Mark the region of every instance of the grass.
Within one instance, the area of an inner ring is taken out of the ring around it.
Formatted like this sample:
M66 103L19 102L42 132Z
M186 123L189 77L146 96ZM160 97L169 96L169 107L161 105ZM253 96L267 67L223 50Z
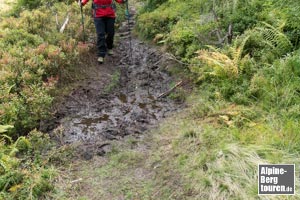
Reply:
M141 166L146 157L147 157L145 149L141 150L145 147L138 148L134 145L137 139L132 137L126 139L126 142L115 142L112 151L107 157L98 157L90 161L85 162L81 161L76 162L71 166L72 172L68 173L64 173L68 178L61 181L58 188L62 188L57 194L56 199L117 199L124 196L127 199L134 199L134 197L139 197L142 192L149 189L151 184L148 180L149 172ZM78 178L82 178L82 181L72 184L69 183ZM77 188L76 192L74 192L74 188Z
M226 103L222 102L209 102L204 92L190 98L190 109L164 123L158 133L155 133L154 142L158 144L154 151L162 164L162 170L161 175L165 174L172 170L176 176L181 177L181 189L184 191L173 191L168 194L175 192L177 197L189 199L264 199L263 195L260 198L257 194L257 165L260 163L299 163L299 155L296 147L298 144L294 138L298 124L288 120L280 122L276 117L269 114L249 120L242 127L236 122L237 118L241 120L245 108L229 105L231 115L226 117ZM288 197L267 197L270 199L300 199L299 195ZM197 118L196 112L200 113ZM159 178L158 182L164 181ZM162 199L173 199L171 198L159 198ZM250 110L246 108L246 112Z
M260 116L251 117L248 112L248 120L243 123L248 125L239 126L245 113L256 108L251 109L244 107L232 105L222 101L212 103L204 94L205 92L192 95L188 99L189 108L162 122L160 127L148 133L142 138L129 137L122 141L115 142L112 152L105 157L99 157L89 162L83 163L77 163L75 179L82 178L83 182L77 184L77 192L73 192L74 185L57 199L157 199L165 200L170 199L300 199L300 195L290 196L257 196L257 165L265 163L298 163L300 159L296 150L299 145L292 133L299 128L298 124L288 120L281 122L269 113L264 113ZM296 191L299 191L299 179L296 178ZM300 172L296 171L297 178ZM226 113L231 115L227 118Z
M112 74L110 83L104 88L104 92L106 93L110 93L111 92L116 88L119 86L120 76L121 76L121 72L117 70L118 71L116 71Z
M287 163L296 164L300 162L299 152L300 140L298 132L300 124L293 116L287 115L276 108L264 109L265 102L252 103L244 105L231 102L223 98L221 94L216 91L212 92L206 88L196 90L187 99L188 108L177 113L172 117L160 123L160 127L151 131L141 138L130 137L114 143L113 151L105 157L99 157L87 162L77 161L75 166L70 167L71 171L64 172L68 178L60 182L58 186L59 190L58 195L55 199L157 199L165 200L175 199L300 199L300 195L290 196L257 196L257 164L274 163ZM299 179L296 178L296 191L299 191ZM74 180L78 180L80 177L83 181L73 184L69 184ZM173 98L177 97L175 93L169 97ZM296 170L296 177L299 177L299 171ZM176 74L176 69L172 68L172 72Z
M61 170L57 179L57 192L52 195L52 199L160 199L291 199L300 199L300 195L290 196L257 196L257 164L262 163L299 163L300 137L299 131L300 125L298 118L291 115L299 116L293 109L298 105L289 106L297 101L290 97L296 96L293 92L298 84L295 77L286 75L296 80L279 85L282 80L292 80L288 78L281 78L285 73L277 73L272 72L252 81L254 91L264 89L270 93L263 92L260 102L251 101L244 96L244 88L238 88L239 83L229 80L220 85L220 90L210 87L202 87L188 98L188 108L163 122L160 127L152 131L142 138L129 137L122 141L115 141L112 152L105 157L97 157L90 161L78 160ZM177 44L183 41L189 43L194 40L193 34L187 31L169 37L170 44L181 47L176 55L190 57L190 52L182 52L186 45L181 46ZM117 86L120 76L120 72L116 72L112 77L111 83L106 88L107 93ZM236 92L235 99L225 99L223 93L229 93L236 88L243 92ZM169 19L169 13L156 11L155 15L157 22L162 18ZM169 96L174 99L180 99L186 95L179 90ZM149 27L153 25L147 16L143 18ZM286 64L278 65L275 72L281 67L285 70L289 69ZM156 29L150 29L149 35L156 35ZM178 23L177 28L185 28L185 23ZM267 80L279 80L277 86ZM299 179L296 178L297 191L299 191ZM281 107L291 109L285 112ZM296 171L296 177L299 177L299 171ZM181 9L181 3L176 7ZM178 16L174 15L174 21ZM243 103L238 104L237 100ZM245 101L240 100L245 97Z

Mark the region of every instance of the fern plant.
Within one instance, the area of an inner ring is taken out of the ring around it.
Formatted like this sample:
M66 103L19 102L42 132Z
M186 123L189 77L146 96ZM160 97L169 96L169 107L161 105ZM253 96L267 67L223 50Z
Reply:
M262 22L262 25L255 28L254 31L257 31L262 36L263 40L262 42L267 46L271 48L274 52L276 54L279 56L281 56L292 50L293 46L291 42L287 36L283 33L282 28L285 26L283 25L279 26L281 27L276 28L268 23Z
M219 77L238 77L241 67L241 66L245 60L249 58L247 55L243 56L243 50L246 43L249 38L249 36L247 36L242 42L241 44L236 43L235 42L233 46L229 47L228 54L222 52L218 49L211 46L208 46L209 50L200 50L196 53L198 53L198 59L199 59L210 67L213 70L208 74L213 75Z

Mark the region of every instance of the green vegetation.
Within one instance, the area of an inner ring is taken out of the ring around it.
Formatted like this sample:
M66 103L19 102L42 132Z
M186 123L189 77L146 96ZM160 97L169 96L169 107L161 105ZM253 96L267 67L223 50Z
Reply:
M0 146L0 168L1 166L0 175L0 199L36 199L43 196L48 192L53 190L53 186L52 182L54 181L55 170L51 167L47 166L49 157L45 155L45 151L50 151L53 145L50 141L48 136L36 131L32 131L29 135L29 137L19 137L18 140L14 141L8 136L2 135Z
M1 13L0 26L0 147L0 199L39 199L46 196L49 192L53 190L53 185L55 170L52 162L48 162L54 156L50 155L52 151L58 152L50 141L48 136L34 130L35 128L39 128L41 121L51 116L50 110L53 99L52 92L58 84L70 81L70 75L74 70L80 60L79 54L84 54L88 51L88 47L79 42L82 37L82 31L80 31L80 18L78 4L68 5L64 3L47 2L51 4L45 5L40 1L18 1L13 10L5 13ZM64 33L60 33L59 29L66 16L66 12L73 14L73 19L69 23ZM39 2L39 5L35 5L34 2ZM56 20L61 24L57 25ZM22 9L17 11L17 7ZM26 9L35 9L30 11Z
M48 136L36 130L42 120L51 117L50 109L58 85L71 80L75 69L81 61L80 55L86 54L89 50L87 46L79 42L83 36L80 27L80 17L78 5L69 1L52 1L18 0L11 11L0 16L0 187L0 199L66 199L71 194L70 198L89 199L116 199L120 197L131 199L265 199L257 196L257 163L299 163L300 143L300 48L299 39L300 27L299 2L290 0L213 0L146 0L138 15L136 29L140 36L152 41L174 55L177 59L186 64L180 71L188 71L195 87L194 94L187 97L188 109L165 122L147 138L142 141L136 141L132 138L123 146L117 143L109 155L93 165L82 165L78 173L84 184L93 186L86 188L79 184L76 193L65 194L68 190L73 191L75 182L71 181L65 191L58 191L54 196L54 177L57 171L53 165L61 160L69 152L62 152L51 143ZM73 17L63 34L59 29L68 12ZM109 92L115 85L121 74L117 72L113 75L111 84L105 89ZM177 100L185 99L184 91L180 90L169 96ZM273 196L269 199L300 199L298 193L296 196L282 197ZM91 31L92 24L86 19L87 31ZM85 9L87 16L90 9ZM296 183L299 188L299 178Z
M104 92L107 93L109 93L119 85L120 75L121 75L120 71L116 70L112 75L110 83L104 88Z
M190 97L190 108L184 116L178 117L177 121L169 121L156 137L162 139L167 137L168 151L164 145L154 151L161 160L166 160L162 165L164 169L160 174L167 174L173 171L170 176L176 174L179 178L182 191L177 193L172 190L167 194L182 198L187 196L191 199L257 199L257 187L256 168L258 163L299 163L299 140L300 116L298 111L300 103L299 94L300 75L299 16L298 11L299 5L293 1L262 1L258 0L246 1L233 1L229 0L217 1L200 0L187 2L176 0L160 1L148 0L138 17L137 31L145 38L153 41L175 55L180 60L186 63L195 83L195 94ZM165 191L161 191L162 195L160 199L168 199ZM287 198L296 200L299 196ZM232 27L232 32L228 31Z
M58 80L63 80L68 76L68 72L73 68L78 61L78 54L87 51L87 47L82 45L78 42L81 36L78 23L74 20L68 24L68 28L64 34L60 33L56 28L55 17L49 9L45 7L41 7L40 9L32 11L25 11L20 14L20 18L9 17L2 21L0 25L1 29L0 34L0 63L1 73L0 86L1 90L0 113L0 124L8 124L15 127L6 133L14 137L17 135L24 135L34 128L38 126L40 121L48 117L52 99L49 91L54 87ZM77 13L79 22L78 10L73 6L68 6L64 4L55 4L51 9L56 9L58 13L64 13L64 10L71 12ZM64 21L61 15L59 21Z
M4 12L8 11L11 7L11 5L14 0L0 0L0 12Z
M51 118L51 108L53 101L60 98L57 91L69 87L70 83L76 81L80 70L80 66L89 51L89 45L82 43L83 34L81 26L81 20L80 9L77 3L73 1L58 1L16 0L9 8L2 1L0 6L6 10L0 13L0 147L0 199L34 199L49 198L55 189L53 185L56 172L55 164L66 155L59 151L65 147L57 148L50 140L47 134L36 131L40 126L41 121ZM90 17L84 17L87 34L94 34L94 27ZM67 16L71 17L63 33L59 31ZM115 83L119 76L117 72L113 77L113 83L108 87L115 87ZM90 16L90 6L84 8L85 16ZM123 10L119 9L120 16L124 16ZM118 23L125 17L119 17Z

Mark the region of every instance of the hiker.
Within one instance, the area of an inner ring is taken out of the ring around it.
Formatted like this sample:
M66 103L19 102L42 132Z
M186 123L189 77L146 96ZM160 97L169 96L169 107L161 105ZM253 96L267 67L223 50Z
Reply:
M97 60L101 65L104 61L104 58L106 54L111 55L113 55L113 50L112 52L114 37L114 26L116 14L115 13L115 5L112 0L93 0L92 6L93 12L94 22L96 30L97 36L97 54L98 58ZM80 0L79 2L81 6L84 6L90 0ZM128 0L115 0L116 2L121 4L126 2Z

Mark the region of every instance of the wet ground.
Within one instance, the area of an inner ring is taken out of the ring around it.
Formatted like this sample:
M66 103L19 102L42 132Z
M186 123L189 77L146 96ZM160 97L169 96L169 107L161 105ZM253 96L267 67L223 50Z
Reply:
M105 57L105 64L99 65L96 61L96 56L92 54L91 58L84 63L89 75L87 79L82 82L79 87L74 89L57 108L57 124L61 133L59 137L60 142L64 144L76 143L80 143L82 148L80 148L85 158L88 159L96 155L102 155L110 150L110 141L122 138L128 135L140 135L148 129L157 125L159 121L180 108L182 106L169 98L157 98L160 94L169 90L176 81L165 71L168 61L159 50L144 43L129 34L126 23L123 23L116 36L116 46L114 50L115 56ZM57 137L54 133L57 129L52 133Z

